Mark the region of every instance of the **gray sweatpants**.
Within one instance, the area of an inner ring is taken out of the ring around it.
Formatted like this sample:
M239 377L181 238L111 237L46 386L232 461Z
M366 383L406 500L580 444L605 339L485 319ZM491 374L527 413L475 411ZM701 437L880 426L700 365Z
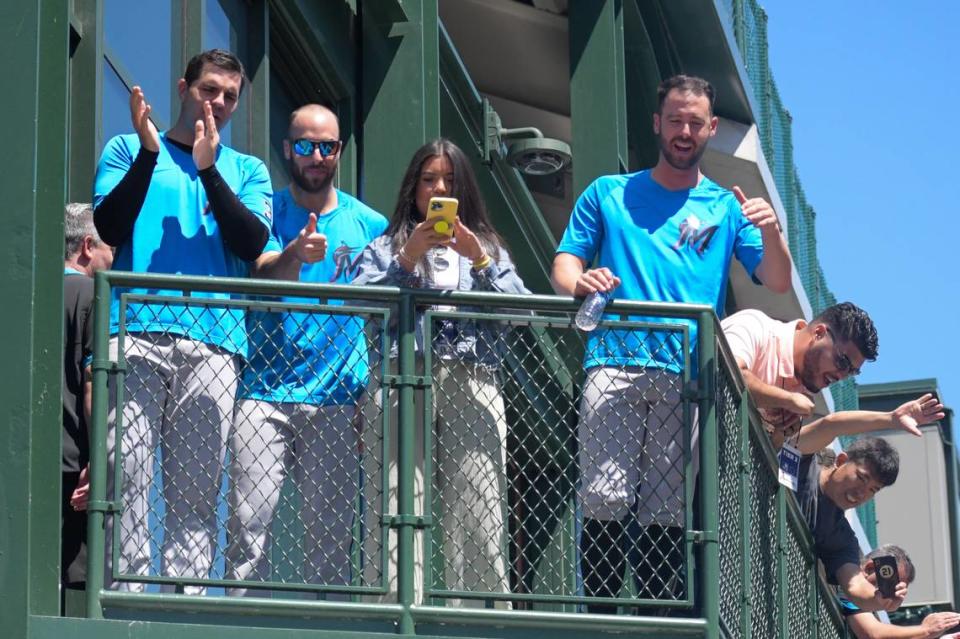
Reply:
M583 391L578 429L581 478L580 503L585 517L602 520L624 520L632 511L641 525L657 524L669 526L684 526L684 444L682 391L682 377L661 369L634 367L595 367L588 371ZM690 417L694 426L691 435L692 468L695 473L698 459L697 448L698 434L695 405L691 403Z
M149 575L151 566L150 493L154 472L155 448L159 442L162 457L163 539L161 550L161 576L207 578L212 564L216 537L216 505L222 478L226 439L232 419L238 372L237 357L226 351L185 337L156 333L138 333L125 336L124 352L127 368L124 386L120 458L121 481L117 498L124 508L119 518L119 575ZM116 438L117 397L115 384L111 384L108 423L108 500L114 493L114 469L117 461ZM106 517L107 552L105 580L108 586L125 590L143 590L143 583L123 582L111 583L113 516ZM110 339L111 359L117 359L118 341L116 337ZM205 588L190 586L184 592L201 595Z
M422 514L424 506L424 435L429 430L433 437L434 498L438 506L442 545L442 581L446 590L497 593L508 593L506 510L507 504L505 448L507 426L503 400L493 371L458 361L439 361L433 367L433 424L417 423L414 492L416 514ZM390 427L389 448L384 461L381 388L375 381L370 388L364 410L364 468L366 500L365 584L374 585L382 578L388 592L387 597L371 599L395 601L397 586L397 533L388 530L386 574L380 573L384 536L379 522L383 511L383 473L386 465L387 513L397 513L397 393L388 393ZM416 601L423 601L423 530L415 531L414 553ZM449 599L448 606L483 606L482 600ZM425 414L418 392L415 411L419 417ZM509 607L508 603L500 602L497 607Z
M271 579L271 528L285 478L291 470L300 500L300 515L303 527L304 584L350 585L352 530L359 479L359 457L356 406L321 406L299 403L277 403L250 399L239 401L231 435L229 543L226 555L226 579L267 581ZM236 596L263 596L265 591L234 588L227 593Z

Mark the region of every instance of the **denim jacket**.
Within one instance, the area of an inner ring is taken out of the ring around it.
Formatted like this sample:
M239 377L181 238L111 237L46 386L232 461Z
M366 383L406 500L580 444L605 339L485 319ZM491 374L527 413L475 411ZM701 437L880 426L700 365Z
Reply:
M433 344L434 354L444 359L457 359L478 364L488 368L498 368L502 359L504 332L495 322L452 319L434 327ZM409 273L400 266L393 251L392 237L384 235L372 241L363 251L358 261L357 272L352 284L357 285L369 284L410 288L432 288L432 282L417 271ZM500 248L500 258L479 271L472 269L471 261L460 255L460 275L458 291L486 291L516 294L529 294L505 249ZM422 355L424 339L423 314L418 312L416 327L416 352ZM397 357L396 320L392 320L389 329L394 339L390 354L391 358ZM461 307L456 310L473 313L479 310L475 307Z

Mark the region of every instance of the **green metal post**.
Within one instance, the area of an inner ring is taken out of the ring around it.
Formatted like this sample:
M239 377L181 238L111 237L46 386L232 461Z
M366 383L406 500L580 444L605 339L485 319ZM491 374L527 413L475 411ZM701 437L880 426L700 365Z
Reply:
M701 613L707 623L709 637L719 637L719 593L720 571L718 536L719 531L718 456L718 425L715 396L715 379L717 363L716 349L715 317L712 312L704 312L699 315L698 326L699 379L700 472L701 490L700 510L704 536L702 551L702 567L700 571Z
M740 524L742 549L741 554L743 571L742 576L742 637L749 637L752 622L751 615L753 586L751 578L751 534L750 519L751 477L750 439L751 435L750 422L750 401L748 392L745 388L741 393L739 426L741 450L740 462L741 518Z
M622 173L627 167L627 136L623 17L621 0L597 0L590 2L574 2L569 5L570 77L570 90L572 125L572 148L575 155L573 166L573 191L577 196L595 179L601 175ZM595 126L602 121L604 126Z
M102 618L99 594L104 587L105 553L105 537L107 458L107 427L109 395L108 380L111 369L109 357L110 288L106 274L102 272L95 276L94 345L92 372L93 392L90 429L90 495L88 509L87 542L87 572L86 581L88 618Z
M66 160L69 9L67 0L33 0L0 3L0 54L10 89L4 99L5 142L13 152L6 154L0 174L0 186L11 215L6 216L2 239L4 266L3 295L6 308L0 319L8 371L0 391L4 415L0 455L3 483L0 495L0 582L4 585L0 601L0 619L3 637L27 636L30 615L56 615L58 610L59 527L60 461L57 453L61 436L62 305L63 207L66 194Z
M788 610L789 602L788 573L787 538L786 487L778 484L776 497L777 523L777 589L779 604L779 619L780 637L787 637L789 633L789 619Z
M414 486L416 435L417 420L415 413L415 389L409 382L416 374L415 331L415 304L412 296L407 293L400 296L399 311L398 354L398 373L402 381L398 391L398 474L398 515L400 519L398 530L398 601L403 608L398 629L399 634L416 634L411 608L415 602L414 573L416 569L414 559L414 544L415 493Z
M953 557L951 573L952 577L953 597L952 605L954 610L960 602L960 549L960 522L958 522L958 499L960 495L958 491L957 464L957 453L954 445L953 432L951 427L952 411L948 410L948 414L941 426L941 435L945 462L950 536L950 546Z

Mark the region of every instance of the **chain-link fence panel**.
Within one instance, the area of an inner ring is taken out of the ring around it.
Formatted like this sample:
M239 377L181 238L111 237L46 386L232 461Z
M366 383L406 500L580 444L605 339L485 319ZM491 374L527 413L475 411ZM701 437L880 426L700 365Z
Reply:
M846 625L836 608L835 604L831 605L829 600L832 595L829 588L822 584L818 583L817 594L817 598L818 617L819 623L816 636L820 639L845 639L852 635L848 633Z
M719 501L720 587L720 621L728 637L735 639L743 637L744 591L750 587L744 583L745 552L743 534L744 530L743 475L745 469L741 466L743 427L742 429L743 409L740 393L727 367L720 365L717 377L716 396L719 448Z
M820 586L808 531L791 492L779 484L772 452L766 441L767 435L759 425L759 415L744 405L742 384L734 380L734 367L732 358L721 343L716 390L717 419L719 424L720 604L721 627L726 636L801 638L815 636L825 628L844 627L836 607L822 601L830 592ZM813 606L821 610L818 623L811 613ZM736 495L742 495L745 501L738 503ZM750 575L746 582L742 581L744 573ZM741 456L746 442L746 457Z
M751 637L778 637L780 613L778 591L778 579L779 543L777 531L777 515L776 496L778 488L777 480L771 471L761 446L752 435L749 442L750 489L749 520L750 554L749 558L752 585L751 600Z
M809 596L813 563L811 556L801 548L800 537L802 533L799 527L805 525L803 521L794 521L789 516L783 529L785 533L783 548L783 560L786 564L786 609L788 636L791 639L805 639L811 636L812 621L810 617L810 605Z
M296 589L321 591L320 599L383 590L383 546L363 515L377 510L381 495L364 488L384 485L376 458L382 459L383 429L365 429L363 405L375 404L369 396L389 342L380 328L390 311L347 300L286 299L222 299L124 294L118 315L125 319L112 343L112 354L122 372L112 386L110 409L108 498L117 504L119 512L108 519L108 556L120 587L141 590L147 582L201 594L210 586L225 587L228 594L241 595ZM367 412L369 421L382 421L381 415Z
M586 372L577 364L575 377L556 375L566 358L583 350L583 334L574 329L570 316L527 317L498 308L491 314L443 310L427 312L425 341L429 341L432 378L428 402L428 501L434 532L428 539L428 595L449 605L483 605L485 600L503 608L510 602L627 606L667 604L692 606L686 579L692 555L686 532L691 529L695 441L688 426L696 413L684 392L689 378L689 328L681 324L619 323L587 341ZM633 354L614 358L611 352Z

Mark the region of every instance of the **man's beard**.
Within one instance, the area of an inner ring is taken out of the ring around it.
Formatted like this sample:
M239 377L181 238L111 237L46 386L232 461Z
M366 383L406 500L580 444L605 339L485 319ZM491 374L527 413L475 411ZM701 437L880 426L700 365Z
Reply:
M698 145L697 142L691 139L689 143L693 145L692 151L689 156L685 158L681 158L676 155L673 150L671 144L673 140L667 141L662 133L657 135L658 145L662 155L670 166L678 170L686 170L697 166L706 149L706 144Z
M335 175L336 171L336 164L333 165L326 174L322 174L316 177L310 177L306 175L304 169L298 166L294 160L290 159L288 162L288 171L294 183L303 191L309 193L318 193L326 191L330 186Z
M806 389L812 393L818 392L823 389L819 386L815 366L815 362L817 358L812 347L805 352L803 359L803 370L800 376L800 380Z

